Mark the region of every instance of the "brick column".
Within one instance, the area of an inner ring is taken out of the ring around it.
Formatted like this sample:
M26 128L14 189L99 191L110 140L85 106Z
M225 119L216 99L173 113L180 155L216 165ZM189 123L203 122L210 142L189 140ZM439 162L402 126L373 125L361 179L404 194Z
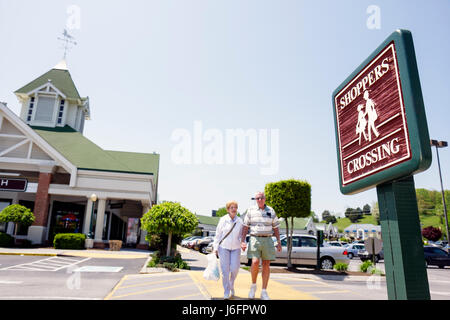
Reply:
M50 197L48 193L49 187L51 181L52 175L51 173L40 172L39 177L38 186L36 194L34 210L35 220L32 226L38 226L47 227L48 217L49 202Z

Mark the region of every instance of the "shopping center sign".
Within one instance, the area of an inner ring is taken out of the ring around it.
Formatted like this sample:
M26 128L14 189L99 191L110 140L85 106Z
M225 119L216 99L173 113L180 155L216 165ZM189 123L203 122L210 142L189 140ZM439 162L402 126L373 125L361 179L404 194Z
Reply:
M5 178L0 178L0 191L9 191L24 192L27 188L27 180L25 179L13 178L15 179Z
M335 124L340 184L341 192L345 194L351 194L363 191L388 181L414 174L427 169L431 163L431 151L427 125L411 33L405 30L398 30L391 35L332 93Z

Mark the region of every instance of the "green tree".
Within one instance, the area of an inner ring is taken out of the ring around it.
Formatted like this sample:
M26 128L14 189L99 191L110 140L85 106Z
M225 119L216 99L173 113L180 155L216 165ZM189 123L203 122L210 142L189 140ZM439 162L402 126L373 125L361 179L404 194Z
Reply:
M216 213L216 217L221 217L227 214L228 214L228 212L226 208L227 207L223 207L219 209L218 209ZM238 211L236 215L239 216L240 216L240 214Z
M146 213L145 213L141 219L141 228L149 233L146 238L147 242L151 240L150 236L153 234L160 234L160 233L168 235L166 256L170 256L172 235L178 235L180 236L193 231L198 225L198 218L191 212L187 209L183 207L178 203L170 202L166 202L154 206Z
M223 208L219 208L216 213L217 218L218 217L221 217L227 214L228 213L225 207L221 207Z
M378 202L375 202L373 205L371 215L372 213L372 215L375 219L377 223L377 225L380 225L380 215Z
M369 215L371 212L371 206L369 204L365 204L363 207L363 214Z
M292 246L292 238L294 221L294 217L308 217L311 213L311 186L308 182L294 179L290 179L266 184L265 189L266 203L274 209L278 217L284 218L286 225L288 257L288 268L292 268L291 258ZM289 224L292 227L289 229Z
M346 209L346 210L344 214L346 218L349 218L352 213L353 213L354 209L349 207L347 208Z
M325 221L328 225L331 222L333 224L337 222L337 220L335 216L334 215L330 215L325 218Z
M18 204L14 204L6 207L0 213L0 223L4 223L11 222L15 223L15 236L16 236L19 224L26 227L31 225L35 219L34 215L31 210L24 206Z
M325 220L332 215L330 213L328 210L324 210L322 214L322 220Z

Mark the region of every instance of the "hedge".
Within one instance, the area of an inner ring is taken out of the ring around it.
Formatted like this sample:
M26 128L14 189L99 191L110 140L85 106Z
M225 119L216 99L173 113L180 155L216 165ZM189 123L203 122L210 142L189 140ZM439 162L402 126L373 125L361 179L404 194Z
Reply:
M85 234L77 233L61 233L54 236L54 245L55 249L85 249L85 242L86 236Z
M0 247L13 247L14 245L14 238L8 234L1 232L0 233Z

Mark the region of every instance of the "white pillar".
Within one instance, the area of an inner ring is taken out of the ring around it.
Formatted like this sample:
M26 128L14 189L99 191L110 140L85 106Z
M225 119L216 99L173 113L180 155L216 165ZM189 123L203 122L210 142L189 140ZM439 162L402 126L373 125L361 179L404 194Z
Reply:
M87 204L85 212L84 222L83 231L84 234L88 235L90 231L91 218L92 214L93 202L89 197L87 203Z
M104 219L106 204L106 199L99 199L98 202L97 215L95 233L95 241L98 242L102 242L103 229L104 223Z

